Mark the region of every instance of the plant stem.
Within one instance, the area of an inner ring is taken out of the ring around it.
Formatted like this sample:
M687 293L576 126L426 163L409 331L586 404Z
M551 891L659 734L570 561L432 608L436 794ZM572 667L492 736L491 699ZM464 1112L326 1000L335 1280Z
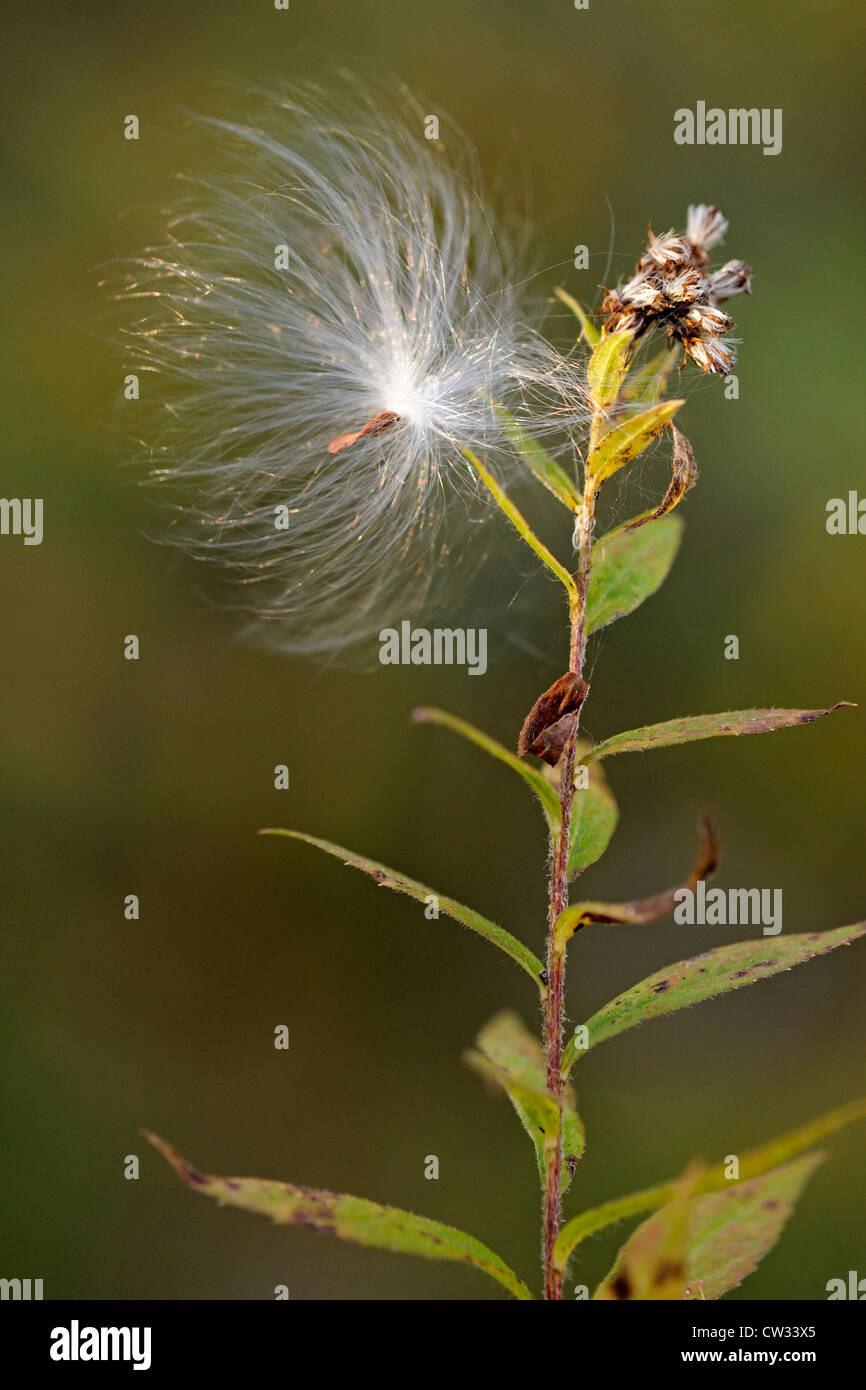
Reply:
M555 928L558 919L569 903L568 861L574 794L574 779L579 720L577 713L560 762L560 782L561 828L554 839L549 882L547 961L547 991L544 1018L547 1093L557 1107L556 1133L545 1148L542 1240L544 1273L544 1296L546 1300L561 1301L564 1274L554 1261L554 1249L561 1225L562 1141L562 1113L565 1082L562 1073L565 983L565 945L557 945ZM578 563L575 598L571 605L570 670L582 678L586 642L586 600L591 567L591 552L598 488L588 475L575 529Z
M568 904L568 851L574 788L574 771L577 725L576 716L573 731L569 737L562 759L560 797L562 812L562 827L554 842L550 876L547 957L547 993L544 1013L547 1094L554 1101L557 1111L556 1133L545 1148L545 1173L543 1211L543 1247L545 1300L561 1300L562 1273L556 1267L553 1256L561 1222L562 1144L562 1106L564 1083L562 1074L565 968L565 952L556 943L555 927L558 917Z
M585 657L586 639L586 604L591 565L592 538L595 522L598 486L592 478L587 477L582 505L575 526L575 540L578 552L578 567L576 577L577 596L571 630L570 669L582 677Z

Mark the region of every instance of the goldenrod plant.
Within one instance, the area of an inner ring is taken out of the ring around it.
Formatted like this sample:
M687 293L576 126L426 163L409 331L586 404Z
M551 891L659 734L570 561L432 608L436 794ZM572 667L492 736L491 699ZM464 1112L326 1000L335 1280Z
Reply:
M603 855L616 829L619 809L605 770L614 755L809 725L832 710L765 708L683 716L589 741L579 726L590 692L587 639L638 608L666 580L683 536L679 507L698 478L677 389L693 371L725 378L736 360L727 301L750 288L752 269L716 254L728 224L717 206L691 206L683 232L650 233L631 279L608 291L594 314L560 288L573 330L563 350L542 335L518 270L528 232L513 218L506 236L481 190L472 154L452 130L446 145L422 137L423 112L405 93L394 98L343 77L336 97L307 86L263 91L250 122L210 122L226 158L218 173L194 180L163 244L131 266L121 296L142 308L129 333L128 350L176 390L151 449L154 475L177 507L171 537L242 581L236 597L252 636L288 653L343 653L379 632L395 605L417 614L440 601L444 537L464 515L508 521L562 591L564 672L525 713L513 710L513 748L443 709L417 708L414 723L447 730L511 769L535 797L549 833L547 916L529 940L404 873L301 830L274 828L261 832L313 846L463 925L510 958L529 980L526 1018L502 1011L482 1028L467 1059L479 1076L506 1094L531 1142L541 1193L541 1280L519 1274L473 1234L375 1201L274 1181L200 1173L160 1137L148 1136L187 1184L225 1204L369 1246L475 1266L518 1299L560 1300L575 1251L586 1237L624 1219L641 1217L593 1296L599 1299L716 1299L739 1284L777 1241L832 1132L866 1115L866 1099L837 1108L729 1161L696 1162L672 1151L670 1178L654 1186L581 1210L578 1170L587 1142L572 1084L576 1066L592 1085L589 1052L630 1028L764 979L853 942L866 932L866 922L792 936L775 931L676 961L631 986L577 1025L566 1019L566 970L580 931L659 921L705 889L719 858L715 825L703 815L695 864L682 884L637 900L600 903L572 886ZM670 451L670 483L656 504L600 535L599 496L617 488L649 446ZM571 550L560 554L530 524L513 497L522 482L545 489L570 516Z

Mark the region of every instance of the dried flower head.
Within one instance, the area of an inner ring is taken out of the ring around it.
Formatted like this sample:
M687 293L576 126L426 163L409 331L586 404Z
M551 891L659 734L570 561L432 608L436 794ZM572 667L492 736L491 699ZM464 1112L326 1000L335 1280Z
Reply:
M744 262L733 260L712 271L709 253L724 237L729 223L717 206L697 205L688 208L686 233L681 235L672 230L658 237L649 231L646 247L631 280L606 295L602 305L607 331L631 330L637 339L653 329L661 329L671 338L682 343L685 352L702 371L727 374L735 362L734 348L724 337L736 324L720 304L738 292L749 293L752 271Z
M221 143L220 172L191 180L189 195L170 220L168 244L135 261L119 297L142 308L125 342L140 367L159 373L165 424L149 448L156 477L178 506L172 539L199 558L219 560L247 586L239 606L250 616L249 633L282 650L321 652L349 646L396 617L416 614L446 564L444 521L455 499L487 505L460 447L491 453L508 445L496 407L504 407L533 432L567 428L585 413L577 368L530 329L515 282L524 231L497 236L466 143L449 128L448 154L424 137L424 113L406 96L399 107L347 77L334 98L309 85L260 93L260 108L246 125L218 119L204 123Z

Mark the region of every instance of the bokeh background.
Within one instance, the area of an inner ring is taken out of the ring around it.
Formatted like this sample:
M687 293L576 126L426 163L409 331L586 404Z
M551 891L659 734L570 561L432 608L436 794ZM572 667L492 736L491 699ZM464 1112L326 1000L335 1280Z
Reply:
M282 1282L299 1299L498 1298L474 1272L354 1248L200 1202L138 1138L147 1124L208 1170L285 1178L401 1204L471 1229L531 1278L538 1261L538 1206L531 1152L506 1103L486 1094L460 1060L479 1026L504 1003L533 1018L529 983L479 940L298 844L257 838L261 825L287 823L359 848L476 905L542 949L545 842L536 808L507 772L439 730L408 728L407 713L418 702L443 704L512 743L528 705L564 666L559 597L501 535L480 593L492 642L486 678L438 668L341 673L241 649L198 571L146 540L153 509L122 459L119 361L104 341L100 277L111 258L138 251L146 216L171 198L184 110L222 111L221 76L316 75L332 58L397 73L468 132L488 173L511 167L521 199L529 188L547 279L592 302L612 248L611 281L632 262L649 220L659 231L682 218L687 201L719 201L733 222L726 250L757 268L753 297L734 306L742 335L739 401L725 401L719 381L693 384L683 418L703 473L685 508L687 539L667 587L598 647L586 726L593 737L677 714L768 704L813 706L866 697L863 632L866 539L826 536L825 502L865 483L857 424L859 199L851 168L863 111L854 66L863 21L852 6L787 3L597 3L578 13L567 0L378 0L176 3L11 6L2 86L4 495L45 497L45 543L0 540L4 1018L2 1274L44 1278L46 1297L264 1299ZM595 1052L577 1076L591 1144L569 1197L570 1211L678 1172L691 1156L734 1153L863 1091L865 950L854 946L759 987L632 1032ZM692 859L696 811L712 806L724 837L720 885L783 887L786 931L832 927L863 916L863 708L799 731L618 759L609 766L623 820L609 852L584 881L592 896L636 896L678 881ZM863 1129L838 1136L780 1245L733 1297L821 1299L827 1279L865 1265ZM676 926L588 930L572 952L569 1008L574 1021L661 965L749 931ZM784 150L774 159L753 148L677 148L672 138L674 108L696 103L784 108ZM622 1230L588 1243L574 1276L590 1285L608 1269ZM629 501L644 505L661 478L648 466ZM140 662L120 658L127 632L141 636ZM289 1054L272 1049L275 1023L291 1027ZM138 144L121 138L128 111L143 121ZM273 766L290 764L291 791L273 790ZM569 266L576 243L592 250L590 271ZM121 902L139 893L141 921L125 922ZM128 1153L142 1156L139 1182L121 1176ZM740 661L722 659L726 634L740 636ZM424 1156L439 1155L440 1181L424 1181Z

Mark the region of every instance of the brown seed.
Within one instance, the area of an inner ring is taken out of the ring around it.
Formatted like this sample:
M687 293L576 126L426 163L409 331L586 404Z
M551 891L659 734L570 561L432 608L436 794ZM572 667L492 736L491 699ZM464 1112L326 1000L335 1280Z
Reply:
M395 412L385 411L369 420L360 430L339 435L328 444L328 452L333 455L352 445L363 436L372 435L378 435L398 421L400 417Z

